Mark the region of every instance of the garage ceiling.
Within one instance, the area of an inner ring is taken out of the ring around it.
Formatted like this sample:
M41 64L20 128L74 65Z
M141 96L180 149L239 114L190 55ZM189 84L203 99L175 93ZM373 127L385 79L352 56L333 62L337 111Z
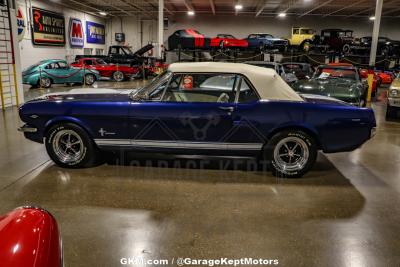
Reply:
M375 4L375 0L355 0L351 1L347 0L191 0L164 0L165 4L165 12L166 16L186 16L187 10L193 10L197 14L232 15L262 17L274 17L283 12L292 17L314 16L325 17L369 17L374 14ZM94 14L102 11L107 12L108 16L134 16L138 15L148 17L156 18L158 10L158 0L57 0L45 0L51 2L56 2L62 5ZM383 17L400 17L400 0L385 0L383 7ZM239 12L234 9L235 4L240 4L244 7Z

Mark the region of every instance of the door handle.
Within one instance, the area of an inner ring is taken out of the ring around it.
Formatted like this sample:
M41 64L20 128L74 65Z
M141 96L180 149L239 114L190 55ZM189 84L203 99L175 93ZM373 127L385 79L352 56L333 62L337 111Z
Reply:
M233 112L234 111L234 107L230 106L220 106L219 109L224 110L229 112Z

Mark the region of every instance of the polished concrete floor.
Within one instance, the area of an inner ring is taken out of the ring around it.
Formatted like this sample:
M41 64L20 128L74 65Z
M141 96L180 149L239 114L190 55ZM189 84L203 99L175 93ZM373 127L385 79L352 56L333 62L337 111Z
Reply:
M355 152L328 155L320 154L313 170L301 179L278 179L261 170L250 170L245 162L234 168L220 169L222 159L213 159L203 168L200 160L176 159L173 166L166 167L150 156L140 156L140 164L117 164L126 161L118 157L110 159L108 163L94 168L72 170L59 168L50 162L43 146L26 140L15 130L19 124L17 109L10 109L0 115L0 214L22 205L39 205L52 212L60 224L64 244L65 266L121 266L120 257L142 257L146 259L169 259L183 257L210 259L223 257L234 258L249 257L279 260L279 266L349 266L353 267L376 266L400 266L400 122L385 122L384 117L385 106L382 101L374 105L378 122L377 136ZM43 92L26 89L28 99ZM136 86L135 82L122 84L118 88ZM49 90L65 90L64 86ZM100 88L111 84L99 83ZM138 155L130 155L131 159L136 160Z

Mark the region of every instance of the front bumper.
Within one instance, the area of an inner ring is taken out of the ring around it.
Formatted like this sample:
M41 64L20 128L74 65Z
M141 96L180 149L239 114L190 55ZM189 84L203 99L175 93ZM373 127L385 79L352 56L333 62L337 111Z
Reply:
M388 104L393 107L399 107L400 109L400 98L396 98L390 97L388 99Z
M35 127L33 127L27 124L23 125L23 126L18 128L18 131L26 133L35 133L39 130Z

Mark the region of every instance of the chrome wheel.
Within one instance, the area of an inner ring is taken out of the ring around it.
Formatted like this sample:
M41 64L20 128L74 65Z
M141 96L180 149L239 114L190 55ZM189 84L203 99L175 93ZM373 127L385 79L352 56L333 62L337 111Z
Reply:
M72 163L76 162L80 160L84 154L84 147L83 142L81 138L75 131L71 130L61 130L56 133L53 139L52 146L54 152L58 159L63 163Z
M51 85L51 81L50 79L46 77L42 77L41 79L40 77L40 86L45 88L49 88Z
M298 171L303 169L307 163L309 159L309 155L310 155L308 146L305 141L299 138L300 137L291 136L283 139L278 142L274 149L273 157L276 164L279 169L283 171L290 171L288 172Z
M95 78L94 75L90 74L87 74L85 77L85 84L90 85L91 85L95 82Z
M117 71L113 73L113 79L118 82L120 82L124 80L124 75L121 71Z

